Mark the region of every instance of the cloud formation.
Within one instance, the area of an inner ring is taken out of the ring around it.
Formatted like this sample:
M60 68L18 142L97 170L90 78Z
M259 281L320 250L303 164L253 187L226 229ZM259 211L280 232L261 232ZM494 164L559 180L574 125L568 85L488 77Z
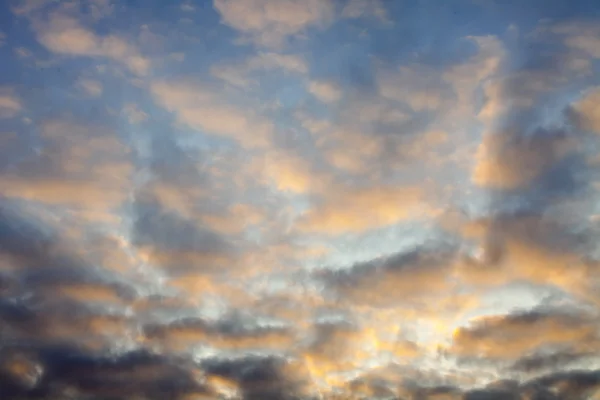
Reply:
M217 0L139 5L108 0L40 1L21 0L0 6L1 15L13 20L0 36L2 64L0 104L0 393L12 399L211 399L368 400L600 399L599 335L598 158L600 125L599 34L595 7L581 0L568 7L559 1L499 5L492 1L440 5L372 0Z

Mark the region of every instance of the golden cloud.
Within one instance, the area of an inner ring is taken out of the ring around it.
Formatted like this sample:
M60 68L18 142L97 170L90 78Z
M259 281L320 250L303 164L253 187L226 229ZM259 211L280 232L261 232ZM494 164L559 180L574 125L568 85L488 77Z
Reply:
M596 87L588 90L582 98L573 105L573 110L575 111L577 122L581 128L600 134L600 87Z
M427 206L424 202L424 193L421 188L408 186L384 186L359 188L341 187L333 187L324 195L322 200L314 205L307 213L300 218L296 225L297 229L303 232L322 233L328 234L357 233L390 225L413 218L417 218L427 211Z

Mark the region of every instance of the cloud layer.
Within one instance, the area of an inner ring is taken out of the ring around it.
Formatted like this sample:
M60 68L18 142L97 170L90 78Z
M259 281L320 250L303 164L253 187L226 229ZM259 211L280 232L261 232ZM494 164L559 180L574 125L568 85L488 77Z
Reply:
M519 5L484 1L428 5L374 0L223 0L137 5L109 0L42 1L21 0L0 6L9 23L0 34L0 57L4 61L0 93L0 394L16 399L210 399L585 400L600 398L600 319L598 221L600 105L598 8L584 0L566 8L560 0Z

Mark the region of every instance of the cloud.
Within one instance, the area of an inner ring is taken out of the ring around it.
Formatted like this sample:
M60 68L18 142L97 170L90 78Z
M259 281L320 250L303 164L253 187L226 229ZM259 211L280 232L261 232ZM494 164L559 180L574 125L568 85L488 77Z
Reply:
M102 84L98 81L90 79L80 79L77 83L80 89L88 95L92 97L98 97L102 94L103 90Z
M354 19L364 17L374 17L384 22L389 22L389 17L387 12L381 1L377 0L349 0L342 10L342 17Z
M330 127L315 125L311 126L320 130L313 132L316 144L325 160L332 166L343 172L360 176L376 173L378 162L385 153L385 142L383 138L372 135L367 131L362 131L351 123ZM314 124L314 122L306 121L306 122Z
M583 255L590 239L586 234L576 232L572 221L561 221L562 214L544 217L524 213L516 215L501 215L482 221L476 221L469 227L464 227L465 244L471 241L479 248L479 256L468 257L466 261L456 265L458 278L479 285L499 287L510 282L527 282L559 288L576 297L584 296L587 278L595 266L594 260L587 260Z
M300 194L307 194L324 190L324 186L328 184L329 180L328 176L315 168L307 161L290 152L277 151L273 151L255 159L249 169L265 184L274 187L279 191Z
M138 124L146 121L149 117L147 113L142 110L134 103L130 103L125 105L123 111L127 117L130 123L134 124Z
M434 111L439 109L450 100L448 87L440 80L441 76L429 67L422 65L415 66L402 66L396 71L383 71L378 74L378 86L380 95L388 99L402 102L410 106L412 110L417 112L426 111Z
M548 28L553 32L560 35L563 37L564 42L568 47L579 50L594 58L600 58L600 42L598 39L598 28L593 24L587 23L584 21L580 21L576 22L565 22L556 24Z
M143 76L148 74L150 67L150 61L139 53L137 49L123 39L114 35L103 37L84 27L74 18L58 13L52 13L47 21L39 22L35 21L34 25L38 33L38 41L52 52L73 56L104 57L123 64L136 75Z
M453 344L453 354L464 357L482 357L491 359L510 360L543 348L563 348L567 346L574 348L580 347L582 343L592 343L596 340L594 322L589 316L548 311L531 311L512 315L495 317L496 316L485 317L475 322L471 328L462 328L455 333Z
M454 251L441 249L431 251L425 248L418 248L407 252L402 252L355 264L348 268L341 270L331 270L325 269L317 273L318 279L323 279L327 286L345 301L351 301L356 303L383 307L402 304L404 302L410 303L414 298L431 297L448 288L448 282L443 269L450 269Z
M155 324L144 327L145 340L170 351L185 352L202 343L210 342L210 346L216 349L226 351L254 349L259 350L284 350L293 344L294 340L292 332L282 324L260 324L256 317L246 316L240 313L233 312L216 321L206 321L199 319L182 319L166 324Z
M5 89L0 88L0 119L7 118L11 118L18 114L22 109L22 105L20 100L15 94L12 90L4 88Z
M181 363L165 356L152 354L144 351L134 351L111 357L87 353L75 346L65 345L40 345L28 348L14 345L4 349L5 354L12 357L13 362L24 359L23 365L28 365L30 370L42 376L38 379L28 378L27 371L15 373L24 384L19 384L8 376L2 376L2 388L13 398L37 396L41 395L49 397L64 398L75 396L85 396L104 397L125 396L129 397L142 396L150 397L158 395L181 399L185 396L200 395L211 395L210 389L199 382L194 374L194 368L190 362ZM27 387L27 382L34 382L33 390ZM92 379L90 379L90 371L94 371Z
M47 141L46 146L39 155L33 155L17 164L19 169L3 173L0 179L5 189L4 195L17 199L39 202L43 204L63 207L73 215L88 221L96 221L100 223L114 223L116 217L110 213L126 199L129 187L128 176L131 170L125 149L114 137L104 136L102 128L81 126L75 123L59 121L48 121L44 126ZM85 136L84 132L95 132L97 136ZM59 135L52 138L52 133Z
M132 333L129 319L122 314L109 311L111 306L122 308L135 296L135 290L116 276L107 277L102 271L102 257L92 258L90 248L84 250L65 234L63 226L53 226L37 219L15 204L4 200L0 214L0 254L4 260L1 271L7 283L3 290L0 306L0 317L6 329L2 331L3 338L9 342L36 345L56 343L72 343L86 349L104 351L118 338L121 343L126 342ZM20 297L25 292L31 293L27 299Z
M32 154L18 164L18 169L4 172L0 178L5 189L4 195L48 204L68 206L81 212L81 216L102 219L112 209L118 206L126 199L129 188L129 175L132 169L128 155L128 149L107 127L85 124L69 119L47 120L41 124L41 131L44 142L44 146L39 154Z
M241 2L229 0L214 0L214 8L221 14L222 22L247 35L257 44L269 47L280 47L287 37L300 34L310 27L317 27L325 24L332 18L333 4L328 0L289 1L277 0L252 0Z
M246 87L250 85L256 85L257 81L254 79L254 75L258 72L282 71L289 74L292 73L302 75L308 73L308 67L305 60L301 56L292 54L282 54L271 52L260 52L255 55L246 59L241 63L229 65L227 64L211 66L211 74L216 77L225 81L234 86Z
M507 58L507 51L501 41L496 36L483 36L479 37L470 37L467 39L478 47L478 52L464 62L452 66L442 73L443 80L452 86L456 97L456 103L452 104L450 112L450 118L454 119L458 116L464 118L472 118L474 114L478 113L477 90L483 85L485 91L489 79L501 72L503 64Z
M301 231L305 232L331 234L356 233L387 226L403 221L419 217L428 209L424 202L423 192L419 187L401 186L388 186L356 188L339 186L339 188L332 188L305 213L297 223L297 228Z
M273 132L273 124L267 119L247 109L241 109L229 103L225 99L221 99L211 90L196 84L179 81L174 82L156 82L151 85L151 93L158 104L175 114L180 122L208 134L216 135L235 140L243 146L252 148L268 146L270 139Z
M232 254L233 248L227 239L214 232L186 219L172 211L165 210L150 198L141 195L135 204L134 244L140 248L150 261L159 266L171 271L209 270L226 265L228 260Z
M195 11L195 7L192 5L186 2L181 4L180 9L185 12L193 12Z
M600 133L600 88L591 88L585 93L583 97L576 102L572 107L572 109L577 125L583 129L591 131L596 133Z
M566 22L566 15L580 15L583 8L539 0L512 23L514 10L475 4L466 14L451 7L401 7L381 1L215 0L213 13L185 1L159 9L103 0L23 1L16 2L12 12L33 28L10 31L14 51L9 49L0 104L4 132L0 141L0 370L0 392L11 398L248 399L421 399L426 400L539 399L577 399L600 394L598 364L598 285L597 124L598 83L595 20ZM493 13L495 28L484 24Z
M313 95L319 100L325 103L334 103L340 100L342 95L341 90L334 84L330 82L316 81L311 81L308 87L309 92Z
M473 182L479 185L492 188L508 190L521 188L530 185L552 167L576 152L578 147L577 138L557 129L553 130L540 129L528 137L520 137L521 132L492 133L485 136L477 152L477 163L473 173Z

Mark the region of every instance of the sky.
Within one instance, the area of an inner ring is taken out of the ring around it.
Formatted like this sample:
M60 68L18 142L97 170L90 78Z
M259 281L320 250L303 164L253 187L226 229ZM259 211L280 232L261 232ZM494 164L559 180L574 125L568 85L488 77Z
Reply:
M143 0L7 0L0 3L0 396L13 399L466 400L599 400L600 390L600 4L595 0Z

